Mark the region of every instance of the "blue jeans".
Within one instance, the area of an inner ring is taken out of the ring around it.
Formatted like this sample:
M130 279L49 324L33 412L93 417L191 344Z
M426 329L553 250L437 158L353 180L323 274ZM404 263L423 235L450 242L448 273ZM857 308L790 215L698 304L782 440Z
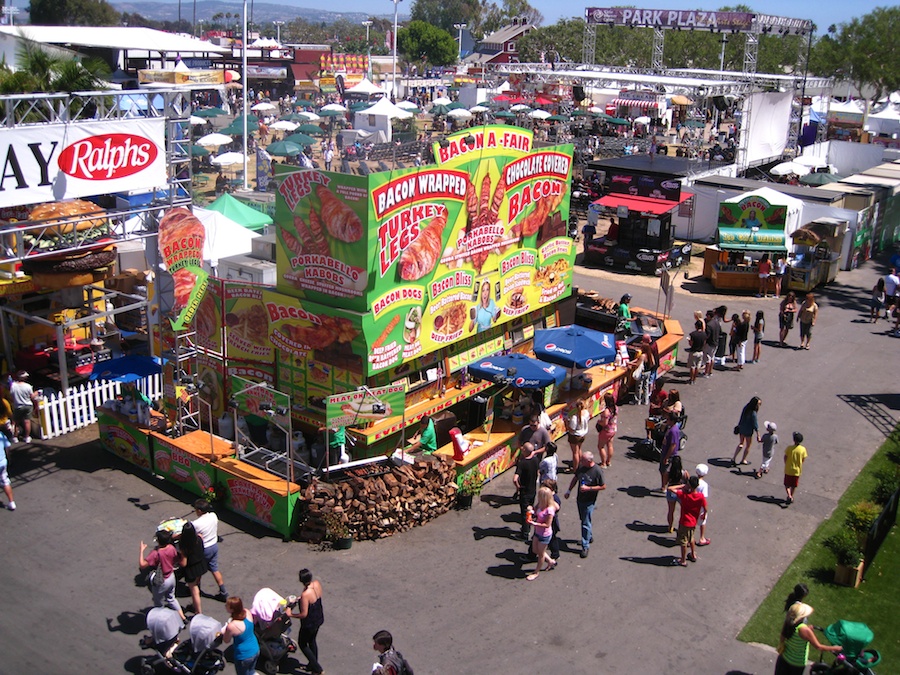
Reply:
M234 662L235 670L237 675L255 675L255 668L259 654L258 652L256 655L244 660Z
M582 549L587 550L589 549L592 536L592 516L595 506L593 502L588 503L579 501L577 504L578 511L581 522L581 527Z

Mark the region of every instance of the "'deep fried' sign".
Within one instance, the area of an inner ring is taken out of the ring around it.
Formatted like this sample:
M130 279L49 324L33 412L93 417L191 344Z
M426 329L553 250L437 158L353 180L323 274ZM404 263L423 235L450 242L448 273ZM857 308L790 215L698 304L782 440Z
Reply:
M25 126L0 130L0 207L14 206L133 190L152 190L167 184L164 141L165 119L118 120Z

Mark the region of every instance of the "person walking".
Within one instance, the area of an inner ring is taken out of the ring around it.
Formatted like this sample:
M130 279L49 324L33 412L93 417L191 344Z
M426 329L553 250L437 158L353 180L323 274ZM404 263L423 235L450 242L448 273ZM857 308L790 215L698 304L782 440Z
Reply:
M751 323L751 314L749 310L745 309L742 314L739 322L736 322L735 334L735 338L737 342L737 370L742 371L746 361L746 349L750 331Z
M584 441L589 429L589 423L591 418L588 401L583 399L578 401L574 410L567 420L567 438L570 445L572 456L571 471L574 472L580 464L581 451Z
M297 637L298 645L308 662L305 669L312 673L322 673L323 669L318 660L317 634L320 628L324 623L324 614L322 601L323 590L319 581L313 579L313 574L305 568L299 571L299 580L304 588L300 595L296 611L288 610L288 615L300 620L300 629Z
M780 304L779 311L779 326L780 330L779 337L779 345L783 347L786 346L786 339L789 332L793 329L795 316L798 310L796 297L793 291L789 291L787 295Z
M759 363L761 355L761 348L764 337L765 329L765 316L763 310L758 310L754 321L752 330L753 334L753 353L751 363Z
M607 392L604 396L604 409L601 413L596 426L598 433L598 452L601 468L610 468L612 458L614 453L613 442L617 434L617 425L618 411L615 397L612 392Z
M527 512L534 502L536 496L538 475L541 458L530 441L522 445L513 480L518 493L521 519L521 538L525 541L529 541L530 524L527 517Z
M148 547L142 540L140 544L139 565L141 570L153 570L150 585L155 608L166 606L178 612L182 622L186 621L185 615L175 596L176 579L174 572L175 566L181 556L173 544L173 534L166 530L158 530L155 536L157 547L145 558L144 553Z
M814 293L807 293L804 300L799 310L800 338L800 348L809 351L812 333L812 329L815 325L819 311L819 307L815 301Z
M333 145L330 141L326 146L323 155L324 166L326 171L331 171L334 157L334 150Z
M707 501L707 507L703 509L699 522L699 538L696 542L697 546L704 546L709 545L711 541L706 534L706 530L708 518L709 485L705 479L710 468L704 463L696 465L695 474L698 478L698 485L697 490Z
M0 433L0 484L8 500L6 508L11 511L15 511L17 507L15 502L10 480L8 474L8 465L7 450L10 446L10 441L5 433Z
M200 579L207 570L202 539L198 536L193 524L189 522L184 525L178 542L178 546L181 556L179 563L184 575L184 580L190 590L192 601L192 607L194 614L202 614L201 604Z
M537 579L541 571L550 571L558 564L547 552L547 548L552 538L552 523L557 508L554 500L552 491L547 487L541 487L538 491L536 505L533 512L528 512L529 519L534 527L534 534L532 540L532 552L536 560L536 566L534 572L525 578L530 581Z
M792 439L794 443L786 448L784 456L785 467L784 474L784 485L786 493L786 505L793 504L795 492L798 486L804 463L808 455L807 449L802 445L804 438L801 432L793 432Z
M658 491L664 493L669 483L668 476L673 458L679 455L681 440L681 429L679 421L674 414L667 413L663 416L667 426L667 429L663 437L660 454L659 469L661 481L661 486Z
M765 421L764 424L766 431L761 437L762 461L759 468L754 474L757 479L761 478L763 474L767 474L774 454L774 449L778 442L778 437L776 434L777 426L775 422Z
M885 286L885 301L884 305L885 313L885 319L889 319L890 315L891 309L897 305L898 293L900 290L900 276L898 276L896 268L892 267L884 278Z
M732 466L745 465L749 465L748 456L753 436L756 435L757 443L761 440L758 433L758 412L761 405L761 399L755 395L742 410L739 422L735 428L735 433L739 435L739 442L735 450L731 463ZM743 448L743 454L740 462L736 461L739 454Z
M696 476L691 476L686 484L668 487L668 492L674 492L677 500L681 505L681 514L676 538L680 547L681 557L677 562L678 566L687 567L686 561L697 562L695 547L694 531L702 512L707 509L707 503L705 497L697 490L700 479ZM690 556L686 553L690 547Z
M886 297L885 278L879 278L872 290L872 294L870 302L870 317L873 324L877 322L881 312L885 305Z
M581 539L582 549L580 553L581 558L588 557L590 547L593 541L592 530L592 514L595 508L598 493L606 488L601 469L594 461L593 453L588 451L582 454L581 464L578 468L564 496L568 500L574 486L578 485L576 500L581 526Z
M32 386L28 381L29 375L28 371L20 370L16 375L15 379L10 388L10 395L12 400L13 416L17 438L12 439L17 443L20 439L25 443L32 443L31 431L32 425L31 419L34 409L38 406L39 398Z
M838 645L829 646L821 644L818 640L812 628L806 622L807 618L813 613L813 608L802 602L794 602L787 611L780 636L778 651L778 656L775 667L774 675L803 675L809 659L809 646L820 652L825 651L837 653L842 652L842 646Z
M234 641L233 658L235 669L237 675L255 675L255 668L260 652L259 643L254 631L253 616L244 606L242 600L239 596L231 596L226 601L226 609L229 613L230 619L226 624L222 634L224 644Z
M386 630L381 630L373 636L373 646L378 654L378 661L374 666L372 670L372 675L412 675L413 671L406 660L401 653L394 648L391 633Z
M207 568L218 585L219 592L214 598L221 601L226 600L228 596L223 577L219 569L218 527L219 521L211 505L207 500L200 498L193 503L196 517L193 522L194 529L203 542L203 553Z

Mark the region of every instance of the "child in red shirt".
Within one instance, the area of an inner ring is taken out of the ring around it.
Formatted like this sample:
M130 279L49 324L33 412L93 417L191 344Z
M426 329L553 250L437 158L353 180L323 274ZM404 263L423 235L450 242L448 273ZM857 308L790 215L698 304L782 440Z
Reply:
M681 550L681 559L676 563L681 566L686 566L686 559L696 562L694 531L698 523L701 514L707 510L707 504L705 496L697 490L700 479L696 476L691 476L687 485L668 486L668 490L673 492L681 505L681 515L677 533L677 537ZM688 544L691 551L690 556L687 556Z

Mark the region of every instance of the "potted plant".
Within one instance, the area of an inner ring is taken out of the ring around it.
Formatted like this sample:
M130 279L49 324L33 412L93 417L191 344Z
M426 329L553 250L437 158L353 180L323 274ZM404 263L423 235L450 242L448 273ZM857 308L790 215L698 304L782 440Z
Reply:
M457 509L471 509L473 498L481 494L486 477L477 468L473 468L462 476L458 483L457 498Z
M348 526L343 521L340 515L332 512L323 515L323 520L326 529L325 538L332 543L332 548L340 550L351 548L353 540Z
M852 531L856 533L860 550L865 550L868 532L881 512L881 507L869 501L861 501L848 508L846 518L846 524Z
M834 579L835 583L846 586L858 587L861 580L863 567L858 540L854 533L848 529L841 529L824 541L824 545L836 555L836 565Z
M217 484L204 489L202 497L212 505L217 505L224 501L226 494L224 486Z

